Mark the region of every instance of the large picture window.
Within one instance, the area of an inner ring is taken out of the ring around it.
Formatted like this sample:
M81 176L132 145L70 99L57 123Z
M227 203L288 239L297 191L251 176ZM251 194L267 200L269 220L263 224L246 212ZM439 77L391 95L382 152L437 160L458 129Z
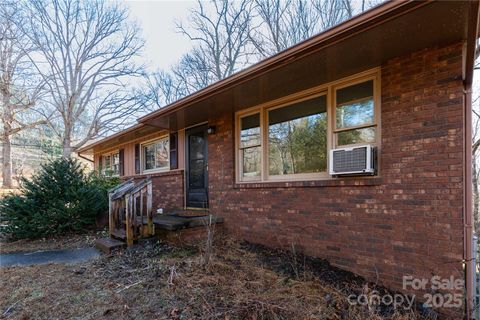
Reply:
M170 165L169 158L169 141L168 137L166 137L143 145L142 144L143 171L162 170L169 169Z
M327 178L329 149L345 146L368 144L378 145L379 91L379 72L375 70L312 89L307 92L298 94L240 112L236 115L237 137L237 181L247 181L307 180Z
M326 95L311 99L268 111L268 165L269 175L273 176L278 175L286 175L304 173L324 172L327 168L327 106Z

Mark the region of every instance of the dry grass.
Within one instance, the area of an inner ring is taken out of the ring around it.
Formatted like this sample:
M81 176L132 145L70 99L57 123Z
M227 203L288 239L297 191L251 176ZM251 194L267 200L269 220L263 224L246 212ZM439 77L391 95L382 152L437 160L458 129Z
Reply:
M382 316L365 308L352 306L347 303L347 293L357 289L357 284L345 285L332 284L304 268L298 268L299 277L282 271L290 262L279 259L274 263L262 250L226 238L214 246L208 266L202 265L202 253L195 248L176 248L160 243L101 257L96 260L80 265L49 265L0 269L0 318L19 319L257 319L422 319L416 313L402 314L395 312Z
M103 231L90 231L88 232L84 232L80 234L70 234L66 236L61 236L41 239L31 240L25 239L27 240L9 241L4 239L0 240L0 253L27 252L43 251L47 250L64 249L73 249L93 246L96 238L108 235Z

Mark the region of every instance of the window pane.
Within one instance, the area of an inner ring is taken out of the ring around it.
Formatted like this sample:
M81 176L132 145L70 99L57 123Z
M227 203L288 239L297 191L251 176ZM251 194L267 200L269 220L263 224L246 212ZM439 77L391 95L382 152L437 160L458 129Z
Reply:
M203 133L200 135L193 135L193 134L189 136L189 158L192 159L203 159L205 155L205 143Z
M321 172L326 171L327 161L327 119L326 96L321 96L316 98L298 103L282 108L269 111L269 175L275 175Z
M144 147L145 170L150 170L155 168L155 145L153 144L145 146Z
M119 153L116 153L112 155L112 174L118 175L119 173Z
M104 169L106 174L110 174L111 172L111 157L109 156L105 156L104 159Z
M243 148L260 145L261 144L260 137L260 115L259 113L242 118L241 119L241 148Z
M261 173L261 146L254 147L248 148L242 150L242 158L243 168L242 172L244 177L260 177Z
M337 90L337 94L336 98L337 102L336 113L336 127L337 129L373 124L374 122L374 112L373 89L373 80L371 80L366 82Z
M194 188L203 188L205 185L205 172L204 168L205 166L205 162L202 158L197 160L191 160L189 164L189 187Z
M143 146L144 162L144 170L148 170L161 168L165 168L169 167L169 139L162 139L151 144Z
M337 133L337 143L339 146L344 145L364 143L371 143L375 142L375 127L368 127L370 128L355 129L341 132Z
M168 139L164 139L155 143L155 168L164 168L169 166L169 143Z

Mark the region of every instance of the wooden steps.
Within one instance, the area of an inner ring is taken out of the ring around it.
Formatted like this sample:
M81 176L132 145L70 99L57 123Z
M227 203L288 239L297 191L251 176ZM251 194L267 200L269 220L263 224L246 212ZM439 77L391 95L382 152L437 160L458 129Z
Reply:
M96 248L105 253L110 253L114 250L117 249L125 248L126 247L126 243L122 241L108 237L106 238L96 239L95 244Z

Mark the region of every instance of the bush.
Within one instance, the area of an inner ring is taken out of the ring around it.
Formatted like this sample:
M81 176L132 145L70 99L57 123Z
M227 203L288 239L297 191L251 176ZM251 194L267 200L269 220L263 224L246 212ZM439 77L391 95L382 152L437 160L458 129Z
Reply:
M87 174L80 163L76 160L63 158L46 163L30 180L22 179L20 194L7 196L0 201L0 216L4 226L2 231L12 238L16 239L27 238L36 238L66 233L72 231L77 231L94 224L97 216L108 211L108 199L107 190L119 182L117 178L107 178L95 173Z

